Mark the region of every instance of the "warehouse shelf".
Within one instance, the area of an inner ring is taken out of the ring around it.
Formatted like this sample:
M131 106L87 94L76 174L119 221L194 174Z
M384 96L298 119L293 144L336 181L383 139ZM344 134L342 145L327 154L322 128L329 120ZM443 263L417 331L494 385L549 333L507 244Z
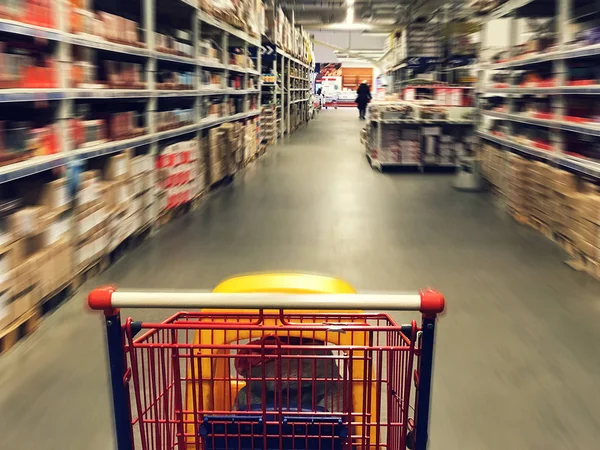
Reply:
M504 94L527 95L583 95L588 94L595 95L600 94L600 85L590 85L586 86L573 86L551 87L550 88L544 87L536 88L538 87L505 87L507 88L492 87L486 88L482 93L495 93Z
M521 144L483 132L478 132L475 134L484 139L493 142L509 149L517 153L551 163L561 168L596 178L600 178L600 163L598 163L581 158L560 154L555 151L540 150L533 147Z
M596 136L600 136L600 125L586 124L580 124L566 121L556 120L540 119L529 117L519 114L512 114L490 111L483 111L484 115L504 120L508 120L521 123L546 127Z
M163 98L182 97L191 97L198 96L202 95L202 91L198 90L189 89L187 90L161 90L155 91L156 96Z
M190 65L194 66L198 65L197 60L191 57L174 55L157 51L151 53L156 59L170 62Z
M522 154L542 160L549 161L553 160L553 156L555 152L537 149L537 148L525 145L503 138L484 132L480 131L476 133L479 137L503 146L507 148L518 152Z
M278 48L276 49L277 53L287 58L291 61L302 66L307 69L311 67L307 64L292 56L288 53L282 49Z
M223 95L228 93L228 89L199 89L201 90L197 91L198 95L201 96L219 95Z
M56 155L40 156L21 162L0 167L0 183L4 183L26 177L62 166L63 166L68 162L69 158L67 155L59 154Z
M63 35L60 31L55 29L37 26L6 19L0 19L0 32L13 34L32 37L40 39L45 39L57 41L62 39Z
M202 10L198 10L197 13L200 20L205 23L226 32L243 40L247 42L252 45L258 46L262 45L259 39L252 37L243 31L239 30L224 22L216 18L211 16Z
M70 44L112 52L143 57L149 57L152 53L146 48L120 44L111 42L98 37L72 34L64 34L60 40Z
M220 118L203 120L198 123L171 130L141 136L129 139L104 143L67 152L63 152L52 155L34 157L24 161L0 167L0 183L8 182L62 166L73 160L83 160L108 155L122 151L126 149L138 147L208 128L229 122L233 122L254 117L260 114L259 110L250 111Z
M387 124L412 124L441 125L445 124L452 125L473 125L475 122L471 120L460 120L438 119L426 120L428 119L371 119L372 122L375 122Z
M0 89L0 103L19 102L53 101L60 100L66 98L65 91L60 89L35 89L24 88L20 89Z
M107 89L99 88L97 89L69 89L64 92L65 98L76 99L118 99L141 98L145 98L153 96L155 92L150 90L138 89L125 90L117 89Z
M216 61L207 60L203 59L197 59L197 64L201 67L209 68L218 69L224 70L226 67L226 65L218 62Z
M585 100L577 96L600 95L600 85L596 83L594 75L581 70L577 72L571 69L579 67L593 67L600 54L600 45L584 32L572 36L569 29L571 24L580 31L593 29L593 21L586 19L580 25L578 9L582 7L582 2L575 4L566 0L511 0L488 15L487 20L506 16L509 35L508 41L514 45L507 49L509 55L519 54L526 47L527 41L538 37L528 35L528 31L520 29L517 19L547 19L553 16L552 47L547 52L525 55L497 63L481 65L483 72L481 97L488 97L485 102L503 111L480 110L482 115L507 122L491 125L509 135L540 133L544 142L552 142L553 150L550 155L538 149L519 144L484 132L482 138L498 143L504 148L518 151L524 155L552 161L552 163L582 174L598 177L597 164L583 157L572 157L567 155L581 153L596 158L600 157L594 146L585 144L593 137L600 138L600 126L591 121L582 122L586 117L594 117L593 109L588 108L596 99ZM535 82L501 87L490 82L485 86L487 78L485 71L504 70L504 81L518 83L522 80ZM540 127L540 130L530 130L522 125ZM592 1L587 6L597 13ZM488 24L484 23L483 33Z
M517 59L500 63L496 63L483 65L483 68L491 70L497 70L516 67L521 67L551 61L561 60L585 57L596 56L600 55L600 44L593 45L570 49L563 51L556 51L545 53L536 54L531 56Z
M535 0L509 0L493 11L486 17L487 21L501 18L510 14L515 10L523 7L533 2Z

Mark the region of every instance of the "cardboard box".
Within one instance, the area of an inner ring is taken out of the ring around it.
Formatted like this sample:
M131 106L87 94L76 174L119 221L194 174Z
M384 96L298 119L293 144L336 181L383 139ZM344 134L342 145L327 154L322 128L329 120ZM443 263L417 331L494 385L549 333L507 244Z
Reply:
M38 204L45 206L50 210L57 210L63 211L67 209L70 201L68 193L66 180L65 178L61 178L48 183L44 184L42 191L40 202Z
M13 234L16 239L19 239L25 236L32 235L40 232L43 228L43 218L47 211L45 206L29 206L21 209L8 217L8 225Z
M14 306L12 303L12 287L6 286L0 288L0 330L1 330L14 321Z
M105 180L114 181L121 181L129 177L128 165L129 163L128 157L126 153L122 153L108 158L105 169L104 174Z
M20 265L24 258L23 253L22 242L20 240L13 242L13 244L0 249L0 286L12 280L15 275L15 269Z
M109 219L108 210L105 203L101 202L94 207L87 210L76 217L75 229L75 233L77 241L81 241L96 233L99 229L106 226L106 221Z

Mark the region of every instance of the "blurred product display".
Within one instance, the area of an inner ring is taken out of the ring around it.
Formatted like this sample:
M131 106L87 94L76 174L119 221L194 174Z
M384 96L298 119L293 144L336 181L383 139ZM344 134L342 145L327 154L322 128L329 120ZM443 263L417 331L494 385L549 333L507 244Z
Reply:
M600 173L600 117L597 95L600 91L600 37L597 21L599 12L592 2L569 3L565 0L485 1L476 0L466 5L447 5L390 33L382 60L386 70L386 90L369 109L369 120L360 137L371 165L380 170L393 166L417 167L421 170L437 166L459 167L456 187L479 187L479 179L471 174L481 163L481 173L507 206L507 211L552 238L570 252L583 270L600 278L600 226L589 205L598 205ZM480 18L476 22L468 17L474 12ZM558 186L552 185L555 179L561 180Z
M3 338L28 323L54 304L56 295L65 295L132 246L132 242L150 235L151 231L197 206L204 193L227 182L277 141L278 134L290 134L307 120L314 52L307 32L293 25L280 8L266 10L261 0L244 0L236 2L151 0L124 5L97 0L70 0L63 2L15 0L0 3L0 182L3 186L3 205L0 217L0 352L8 349ZM282 83L262 100L262 71L276 73L271 84ZM260 119L263 100L272 105L263 130ZM272 46L271 57L261 60L262 38ZM145 17L145 7L157 12ZM272 26L267 33L265 20Z
M574 4L558 0L545 8L535 8L536 2L507 2L500 8L490 11L490 19L484 23L483 34L492 26L492 19L502 19L507 26L507 42L494 42L495 49L483 49L479 109L481 118L477 132L481 142L478 154L482 162L482 172L506 211L518 221L529 225L563 247L571 256L570 265L600 278L600 221L597 216L600 209L600 154L597 94L600 90L597 8L589 13L579 13L589 5Z

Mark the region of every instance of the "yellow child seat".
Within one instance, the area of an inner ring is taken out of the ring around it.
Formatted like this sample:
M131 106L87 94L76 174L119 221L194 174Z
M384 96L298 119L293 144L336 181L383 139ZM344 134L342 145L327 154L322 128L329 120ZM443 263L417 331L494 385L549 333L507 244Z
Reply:
M202 329L195 332L193 345L203 344L202 348L194 350L194 357L188 367L187 379L196 381L186 385L186 402L184 418L187 436L197 436L198 421L202 421L204 415L213 415L235 410L236 397L247 382L235 373L234 357L228 358L234 349L215 347L239 344L267 337L257 322L258 315L256 310L237 310L224 314L222 310L202 310L210 316L203 320L230 325L236 322L248 329L225 328ZM283 293L306 294L356 294L354 288L343 280L323 276L288 273L237 276L224 281L214 288L214 293ZM286 329L279 311L265 311L260 325L267 327L281 327L281 335L318 341L335 346L367 346L369 337L367 331L347 333L309 330L305 331ZM369 406L365 399L365 382L369 357L364 359L364 351L354 351L352 361L350 386L352 386L351 406L355 424L358 416L368 417L371 424L376 423L376 399L372 397ZM293 311L294 323L319 324L324 319L310 315L321 311ZM355 436L367 433L367 427L356 427ZM337 311L338 314L357 314L363 311ZM188 448L193 448L195 440L188 440ZM268 331L270 336L278 332ZM256 327L247 327L255 323ZM327 311L333 315L337 312ZM355 320L364 322L363 318Z

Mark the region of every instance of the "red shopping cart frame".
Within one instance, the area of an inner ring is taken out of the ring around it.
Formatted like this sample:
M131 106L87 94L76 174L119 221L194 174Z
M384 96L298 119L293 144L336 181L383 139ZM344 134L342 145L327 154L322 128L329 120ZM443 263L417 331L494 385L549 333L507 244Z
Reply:
M443 310L443 298L432 290L422 293L422 322L399 326L388 313L316 312L272 310L179 312L161 323L138 322L128 318L122 326L119 310L97 302L100 292L90 294L90 306L105 310L118 449L178 449L211 450L236 448L241 450L302 449L362 450L411 448L426 450L436 312ZM306 392L306 386L325 386L325 406L318 405L314 394L307 403L300 401L300 392ZM246 408L240 408L243 386L261 386L259 401L250 406L246 393ZM253 374L239 374L234 367L257 367ZM267 398L268 384L275 393L274 401ZM301 346L289 343L291 338L303 338ZM316 373L326 362L332 371ZM252 364L239 364L244 359L252 358ZM219 390L217 386L228 387L229 392ZM303 370L289 370L296 365Z

